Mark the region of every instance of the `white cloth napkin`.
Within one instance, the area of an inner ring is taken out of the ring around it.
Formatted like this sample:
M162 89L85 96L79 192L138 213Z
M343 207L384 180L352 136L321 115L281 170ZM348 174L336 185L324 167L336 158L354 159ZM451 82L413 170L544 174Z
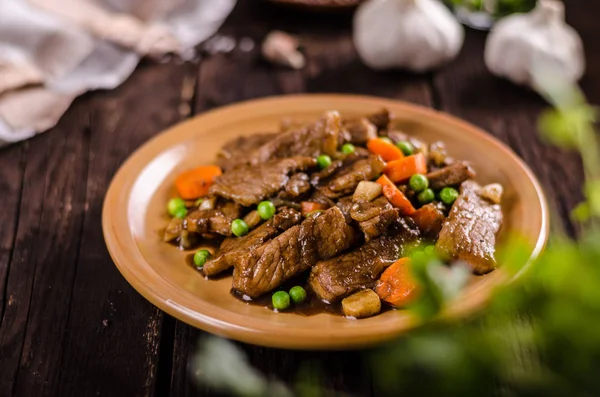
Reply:
M235 0L0 0L0 145L25 139L54 126L76 96L89 90L98 89L111 89L122 83L132 72L142 56L159 57L172 52L184 58L192 57L194 46L214 34L235 5Z

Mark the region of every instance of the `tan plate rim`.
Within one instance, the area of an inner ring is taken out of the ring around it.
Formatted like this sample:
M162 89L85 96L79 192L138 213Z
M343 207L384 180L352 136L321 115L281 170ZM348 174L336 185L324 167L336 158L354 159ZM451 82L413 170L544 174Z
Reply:
M146 263L139 250L130 248L136 245L130 233L124 236L115 232L117 224L129 231L126 206L119 204L123 194L127 197L138 174L126 171L130 169L138 170L138 166L143 165L146 152L157 153L168 148L165 144L183 127L199 117L218 117L234 110L284 101L290 102L303 101L314 99L327 100L337 100L365 102L382 107L394 103L426 117L433 117L458 126L493 145L510 157L521 167L534 187L540 204L542 224L536 244L532 251L531 259L536 258L545 247L549 234L549 213L547 201L539 182L527 165L509 148L492 136L473 125L454 117L436 110L398 100L368 96L340 94L299 94L295 95L274 96L246 101L217 108L175 125L152 138L132 153L119 169L110 184L103 204L102 221L103 234L109 253L117 268L134 289L153 304L167 313L184 322L214 334L248 343L271 347L294 349L313 349L328 350L344 348L359 348L379 343L390 339L417 326L417 321L411 321L407 328L406 323L398 329L391 327L383 331L367 334L363 333L335 335L335 329L322 333L315 333L307 341L301 339L307 335L298 335L294 338L294 329L286 329L285 335L280 334L281 328L270 327L266 324L260 328L246 323L243 315L228 315L230 322L221 317L218 308L211 305L204 305L202 314L176 303L183 293L148 266L143 269L166 283L157 289L139 269L132 269L128 264L133 262ZM490 295L479 294L478 298L461 305L455 311L445 313L443 317L450 316L465 316L483 308ZM110 216L118 212L121 216Z

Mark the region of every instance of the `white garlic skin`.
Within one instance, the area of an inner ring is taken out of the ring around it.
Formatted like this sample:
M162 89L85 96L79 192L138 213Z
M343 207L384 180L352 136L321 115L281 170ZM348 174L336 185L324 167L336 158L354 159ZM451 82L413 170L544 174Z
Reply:
M583 76L585 69L585 61L582 40L573 28L566 24L564 17L564 6L562 2L551 0L540 0L535 9L528 14L516 14L502 19L495 25L487 39L485 51L485 62L489 70L496 75L506 78L517 84L529 86L534 88L534 73L542 68L551 69L559 76L570 82L576 82Z
M455 58L462 47L464 39L464 29L447 8L437 0L371 0L362 4L355 13L353 24L353 38L356 49L363 62L372 69L380 70L384 69L401 68L422 72L435 68Z

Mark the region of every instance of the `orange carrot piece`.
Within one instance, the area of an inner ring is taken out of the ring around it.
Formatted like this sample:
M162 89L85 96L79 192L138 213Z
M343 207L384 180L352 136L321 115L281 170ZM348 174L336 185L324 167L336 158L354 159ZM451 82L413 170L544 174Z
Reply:
M405 182L414 174L427 174L427 162L425 156L421 153L418 154L412 155L399 160L389 162L384 169L384 173L395 183L400 183Z
M216 166L211 165L207 166L202 166L183 172L176 178L175 185L180 197L185 200L193 200L208 194L209 189L213 183L215 178L221 175L222 173L221 169Z
M391 161L398 160L404 158L404 156L400 148L391 143L379 138L368 140L367 145L368 150L373 153L380 156L385 161Z
M410 267L411 263L409 258L401 258L385 270L380 277L377 283L375 290L380 299L396 307L404 306L414 300L418 293L418 285L413 278L410 271Z
M404 195L386 175L382 175L376 182L382 186L383 194L394 207L399 208L402 215L412 215L416 211L409 199Z
M314 202L303 201L302 203L301 201L301 213L304 217L311 213L318 210L325 210L329 207L325 204Z

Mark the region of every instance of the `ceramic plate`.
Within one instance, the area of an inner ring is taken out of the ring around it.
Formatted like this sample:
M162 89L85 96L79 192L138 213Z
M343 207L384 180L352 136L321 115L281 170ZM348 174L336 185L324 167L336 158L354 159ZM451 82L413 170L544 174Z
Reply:
M428 141L441 140L446 143L451 157L472 161L478 173L478 181L482 183L500 182L505 188L503 207L506 216L500 238L512 230L526 237L531 244L531 255L535 256L543 249L548 235L548 209L542 190L529 168L508 148L494 138L473 126L443 113L403 102L372 97L337 95L297 95L254 100L213 110L168 129L145 144L128 159L115 176L108 190L103 209L103 231L110 254L121 273L135 289L151 302L169 314L196 327L218 335L258 345L297 349L334 349L366 346L387 340L415 326L409 317L400 311L389 311L371 318L354 320L326 313L308 316L291 313L275 313L264 307L245 303L230 295L231 279L205 280L185 260L187 253L161 241L161 235L169 220L166 213L166 202L175 194L173 185L176 175L186 169L212 162L218 149L227 141L241 135L277 130L282 119L314 120L328 110L337 110L344 116L362 115L387 107L397 116L400 129ZM489 295L490 288L507 280L500 269L486 276L476 277L461 297L454 302L446 314L450 316L460 316L482 307Z

